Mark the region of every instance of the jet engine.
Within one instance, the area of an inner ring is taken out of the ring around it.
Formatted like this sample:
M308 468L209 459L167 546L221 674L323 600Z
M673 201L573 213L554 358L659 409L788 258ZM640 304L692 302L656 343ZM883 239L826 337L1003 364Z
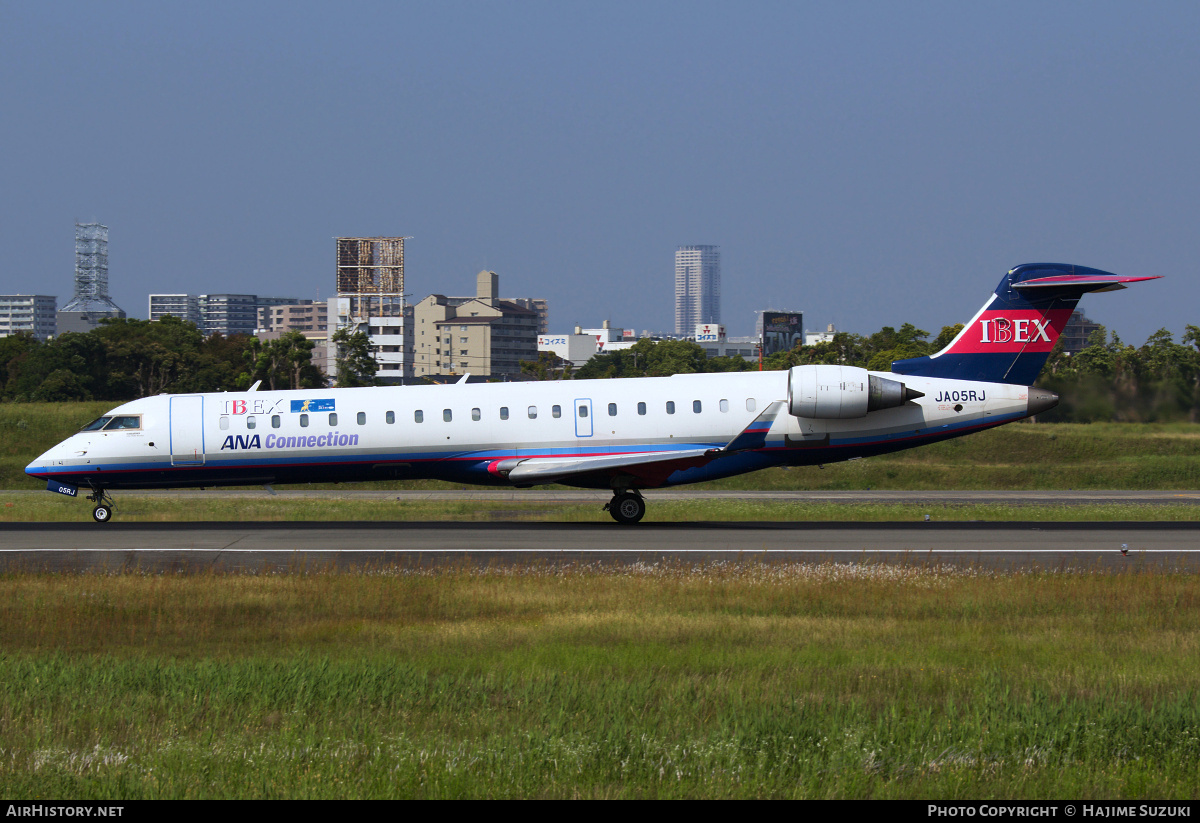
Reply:
M923 397L923 393L908 388L901 382L872 375L862 368L837 365L806 365L792 368L789 373L788 394L788 408L790 414L797 417L821 419L848 419L865 417L869 412L902 406L907 400Z

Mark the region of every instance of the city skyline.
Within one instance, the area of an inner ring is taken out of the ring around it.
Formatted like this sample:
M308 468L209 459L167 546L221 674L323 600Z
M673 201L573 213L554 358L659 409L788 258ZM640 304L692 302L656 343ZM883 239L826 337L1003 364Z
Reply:
M694 238L722 243L723 321L732 335L749 333L756 308L802 307L810 324L861 332L909 321L931 332L970 318L983 298L977 286L1024 262L1073 262L1122 274L1169 276L1118 301L1103 294L1087 301L1088 315L1137 345L1162 325L1180 337L1200 298L1200 280L1191 276L1197 172L1189 137L1197 120L1200 70L1192 40L1200 8L1176 1L1137 7L1116 3L907 4L607 3L602 6L516 2L500 6L348 3L343 13L371 18L368 27L330 27L327 9L275 2L207 7L152 4L101 6L70 0L56 4L7 4L0 32L8 162L0 170L5 210L0 221L0 292L71 293L71 220L110 225L110 294L118 305L141 314L147 293L211 292L332 296L328 246L338 236L408 235L406 289L413 301L483 269L499 272L511 293L545 295L559 328L611 320L629 328L670 330L673 287L664 262L666 251ZM347 112L370 112L347 129Z

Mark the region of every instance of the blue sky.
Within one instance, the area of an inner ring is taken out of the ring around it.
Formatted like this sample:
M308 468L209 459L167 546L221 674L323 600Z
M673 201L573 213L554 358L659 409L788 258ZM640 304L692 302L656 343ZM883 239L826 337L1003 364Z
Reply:
M1026 262L1071 262L1129 275L1166 275L1168 279L1083 299L1084 311L1137 345L1161 326L1180 336L1186 323L1200 324L1200 287L1193 273L1200 174L1196 151L1200 114L1200 3L737 2L36 3L0 0L0 290L72 295L74 220L97 220L110 226L110 293L132 316L145 317L147 292L244 292L328 298L333 288L335 236L408 235L407 290L415 301L432 292L471 294L479 268L496 270L505 296L546 296L555 332L610 319L616 327L669 330L673 327L673 255L679 244L719 244L723 257L723 320L731 334L749 334L757 308L802 309L808 326L863 332L911 321L930 331L969 319L1008 267Z

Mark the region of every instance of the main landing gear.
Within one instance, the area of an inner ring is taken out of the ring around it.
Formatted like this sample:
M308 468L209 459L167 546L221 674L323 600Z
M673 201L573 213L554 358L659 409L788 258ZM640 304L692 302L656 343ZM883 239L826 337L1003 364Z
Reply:
M639 522L645 514L646 506L644 499L637 490L628 490L615 493L612 499L604 508L618 524L631 524Z
M105 523L110 521L112 516L115 505L111 497L102 489L93 489L93 494L87 496L87 499L97 503L92 514L94 520L99 523Z

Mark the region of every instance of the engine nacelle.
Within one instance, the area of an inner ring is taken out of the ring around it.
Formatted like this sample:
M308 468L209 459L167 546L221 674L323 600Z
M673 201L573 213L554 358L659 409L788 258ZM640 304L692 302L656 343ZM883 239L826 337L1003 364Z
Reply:
M907 400L922 397L923 393L908 388L901 382L872 375L862 368L837 365L807 365L790 369L788 389L788 408L790 414L797 417L821 419L842 419L861 418L873 411L902 406Z

